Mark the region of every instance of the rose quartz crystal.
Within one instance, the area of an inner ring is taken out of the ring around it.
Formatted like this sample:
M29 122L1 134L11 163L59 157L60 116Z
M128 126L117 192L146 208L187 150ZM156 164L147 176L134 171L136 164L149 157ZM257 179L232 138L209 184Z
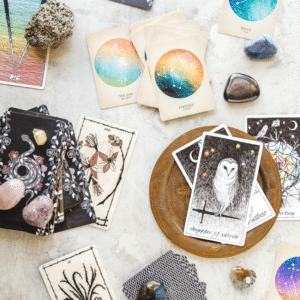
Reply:
M24 182L18 179L11 179L0 186L0 209L3 210L8 210L12 208L17 205L24 195L25 189L25 187Z

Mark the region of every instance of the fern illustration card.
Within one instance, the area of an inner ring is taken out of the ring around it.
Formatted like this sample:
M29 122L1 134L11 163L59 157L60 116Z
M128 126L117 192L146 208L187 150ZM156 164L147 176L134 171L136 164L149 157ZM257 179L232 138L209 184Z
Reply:
M131 157L132 156L138 133L134 130L130 129L99 119L83 115L80 118L77 129L77 139L80 146L80 152L95 210L96 218L95 226L105 230L109 229L121 190L122 186L124 182Z
M104 267L97 250L93 244L84 248L52 261L41 266L39 269L50 296L52 300L69 300L73 299L90 300L117 300L114 292Z
M255 186L261 158L262 148L262 143L239 138L229 137L213 133L204 133L196 170L196 177L194 181L184 232L185 235L212 241L240 246L244 246L247 231L250 212L251 201Z
M272 36L274 31L275 26L281 0L224 0L224 2L218 30L221 33L248 39L253 39L262 34L268 34Z
M130 38L130 31L129 27L123 27L100 32L87 34L87 40L94 77L96 86L101 109L105 109L118 106L134 103L136 102L142 71L142 66L137 52Z

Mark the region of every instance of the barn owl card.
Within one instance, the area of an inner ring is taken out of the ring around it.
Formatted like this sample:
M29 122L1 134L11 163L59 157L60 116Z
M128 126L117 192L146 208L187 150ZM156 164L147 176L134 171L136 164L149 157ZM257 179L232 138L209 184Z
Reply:
M79 121L76 134L80 149L80 153L88 185L95 210L96 217L95 226L101 229L108 230L111 224L116 207L126 175L135 145L138 133L134 130L102 120L84 115L82 115Z
M281 180L282 190L282 202L278 218L278 220L300 220L300 148L300 144L299 140L300 132L300 115L269 115L261 116L257 115L255 116L246 116L245 123L246 132L253 136L260 141L263 142L265 147L272 156L277 166Z
M244 245L247 232L251 201L256 181L259 168L263 144L262 143L239 138L229 137L213 133L204 133L197 165L195 178L194 182L185 225L184 234L190 236L207 240L240 246Z

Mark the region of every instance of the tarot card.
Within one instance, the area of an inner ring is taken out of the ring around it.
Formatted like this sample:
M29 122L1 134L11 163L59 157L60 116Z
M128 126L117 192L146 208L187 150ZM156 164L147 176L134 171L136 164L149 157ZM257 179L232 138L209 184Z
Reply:
M6 0L0 2L0 63L0 83L5 84L27 87L39 89L43 89L45 84L46 74L49 56L49 50L43 50L30 46L26 39L24 37L26 27L31 18L38 10L40 5L46 2L46 0L21 0L17 2Z
M203 135L173 152L173 156L177 164L188 183L191 188L192 189L198 161L200 149L203 137ZM255 190L251 201L250 214L247 232L255 228L274 217L275 213L267 198L258 183L256 183ZM231 136L230 132L225 124L223 124L210 131L210 133L222 134L223 135Z
M135 103L137 98L142 72L142 66L140 62L138 54L133 44L130 40L130 31L129 27L125 27L89 34L87 36L87 40L90 56L97 91L101 109L105 109L118 106Z
M157 102L159 108L161 119L164 121L186 116L211 110L215 107L209 82L209 77L206 71L206 66L203 58L202 43L198 36L187 37L148 46L146 50L151 75ZM175 97L176 103L174 101Z
M113 0L113 1L137 7L149 10L150 9L152 8L153 2L155 0Z
M190 236L207 240L240 246L244 245L246 236L249 217L251 201L259 168L262 150L262 144L258 142L211 133L204 133L200 151L192 193L185 225L184 234Z
M273 34L281 0L269 0L265 1L259 0L224 0L224 2L218 30L221 33L248 39L253 39L262 34L269 34L271 37Z
M106 230L110 227L122 186L124 182L129 164L138 135L137 131L130 129L98 119L83 115L80 118L76 132L77 138L81 147L80 152L85 172L95 209L96 217L96 227Z
M300 165L300 154L299 141L300 129L297 124L300 124L300 115L274 115L260 116L245 116L246 125L245 123L246 132L253 136L260 141L261 141L272 156L277 166L281 180L282 192L282 202L278 218L278 220L300 220L300 175L299 171Z
M117 300L111 284L103 264L96 248L93 244L89 246L74 252L40 266L39 270L52 300L80 299L85 300Z
M280 243L274 267L267 300L299 299L300 289L300 246L284 243Z

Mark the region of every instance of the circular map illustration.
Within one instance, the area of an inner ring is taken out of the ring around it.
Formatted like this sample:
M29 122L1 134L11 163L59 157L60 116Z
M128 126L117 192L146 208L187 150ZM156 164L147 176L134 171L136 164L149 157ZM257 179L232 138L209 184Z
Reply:
M200 87L202 83L204 75L203 67L200 61L197 56L190 52L186 50L180 49L175 49L177 50L172 50L164 54L158 61L155 68L155 79L158 86L162 92L171 97L176 98L185 98L190 96L196 92Z
M138 55L133 43L129 40L122 38L117 38L108 41L101 46L97 52L95 59L95 69L100 79L107 84L114 87L124 87L129 85L133 83L140 77L141 73L141 69Z
M235 14L239 17L247 21L259 21L264 19L270 15L274 10L277 4L277 0L229 0L230 5Z
M294 257L285 261L279 268L276 274L275 279L275 286L277 291L282 299L287 300L293 300L300 299L300 257Z

